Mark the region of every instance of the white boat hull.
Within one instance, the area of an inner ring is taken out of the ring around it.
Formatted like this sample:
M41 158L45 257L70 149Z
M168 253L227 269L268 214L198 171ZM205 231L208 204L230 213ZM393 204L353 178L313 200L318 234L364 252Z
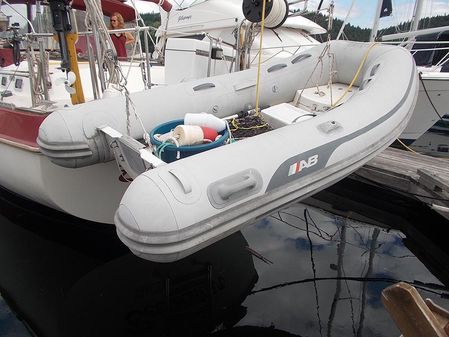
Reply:
M8 190L28 199L79 218L102 223L112 224L114 213L118 206L120 200L129 184L120 179L120 173L114 161L90 166L75 170L62 167L54 164L45 156L38 152L21 149L12 145L0 142L0 154L9 160L2 160L0 167L0 185Z
M399 138L407 144L410 144L419 138L433 126L441 117L449 112L449 73L424 73L422 76L422 83L420 80L420 86L416 106L411 119L405 130L401 134Z

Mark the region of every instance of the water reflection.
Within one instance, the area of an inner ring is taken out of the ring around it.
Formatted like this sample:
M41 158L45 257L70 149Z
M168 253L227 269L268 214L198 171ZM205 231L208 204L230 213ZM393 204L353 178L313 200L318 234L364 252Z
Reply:
M78 237L79 228L66 224L64 229L61 222L41 219L34 216L30 218L27 212L7 208L3 214L10 218L0 218L0 284L4 293L9 295L12 304L39 336L197 336L214 330L218 327L233 327L245 314L245 308L240 305L258 279L250 253L245 249L247 242L240 232L230 236L209 248L181 261L170 264L156 264L136 257L127 252L109 259L94 249L94 254L90 254L82 239L72 241L67 238ZM96 246L115 246L116 237L98 235L97 231L84 228L86 236L96 237ZM32 220L36 228L25 228L21 225L29 225Z
M60 322L60 336L80 336L87 329L90 336L139 336L143 335L154 336L194 336L214 330L218 325L233 326L246 313L240 304L257 280L257 275L251 258L245 250L246 242L240 232L225 239L218 244L183 261L167 265L150 263L129 254L109 262L85 275L73 285L66 295Z
M405 245L405 235L398 230L387 227L377 227L301 205L296 205L282 211L243 231L251 247L258 247L260 254L274 263L268 264L261 261L254 261L259 275L259 282L243 304L252 309L238 324L259 325L262 321L290 333L306 336L400 336L399 332L381 303L381 292L385 287L402 280L414 284L424 297L432 299L449 309L448 290Z
M158 264L140 259L129 253L110 228L93 226L20 201L2 192L0 215L0 291L38 336L287 336L365 336L400 336L399 332L380 301L382 289L401 280L414 284L423 296L449 309L448 288L416 256L405 244L409 241L404 231L383 224L373 225L302 204L297 204L278 212L211 246L184 260L170 264Z

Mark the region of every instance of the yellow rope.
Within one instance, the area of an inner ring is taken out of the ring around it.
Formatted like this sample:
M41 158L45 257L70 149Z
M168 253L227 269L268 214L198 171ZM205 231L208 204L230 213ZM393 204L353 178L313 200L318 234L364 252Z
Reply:
M332 108L336 107L340 102L346 95L350 90L357 79L366 60L370 52L374 46L378 44L379 43L373 43L367 50L361 62L355 75L350 84L346 89L346 90L343 94L332 106Z
M261 60L262 52L263 36L264 30L265 16L266 0L263 0L262 13L261 29L260 36L259 48L258 69L257 73L256 90L256 115L259 115L259 92L260 78Z
M413 153L418 153L409 147L398 138L397 141L405 148L409 151L411 151Z
M234 132L238 130L251 130L263 128L268 126L268 125L266 122L265 124L253 126L251 127L241 127L239 126L235 128L232 128L231 131Z

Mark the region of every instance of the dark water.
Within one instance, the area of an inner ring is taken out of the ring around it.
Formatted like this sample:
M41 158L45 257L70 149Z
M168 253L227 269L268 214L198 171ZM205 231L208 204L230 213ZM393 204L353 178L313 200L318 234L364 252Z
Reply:
M310 337L333 336L389 337L401 334L381 302L381 290L401 280L413 284L424 298L430 298L443 307L449 308L449 266L443 232L448 222L422 205L399 197L393 193L345 180L301 204L294 205L274 214L215 244L181 261L170 264L157 264L137 258L124 247L110 228L80 221L38 206L25 203L4 192L0 192L0 291L8 306L0 298L0 336L90 336L306 336Z

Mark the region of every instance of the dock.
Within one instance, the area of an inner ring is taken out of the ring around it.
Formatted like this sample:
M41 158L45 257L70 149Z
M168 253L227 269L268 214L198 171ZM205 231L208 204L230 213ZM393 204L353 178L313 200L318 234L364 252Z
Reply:
M398 149L390 147L352 174L349 178L353 179L366 183L384 187L407 195L412 198L418 199L448 219L449 219L449 159L433 157L405 150Z

